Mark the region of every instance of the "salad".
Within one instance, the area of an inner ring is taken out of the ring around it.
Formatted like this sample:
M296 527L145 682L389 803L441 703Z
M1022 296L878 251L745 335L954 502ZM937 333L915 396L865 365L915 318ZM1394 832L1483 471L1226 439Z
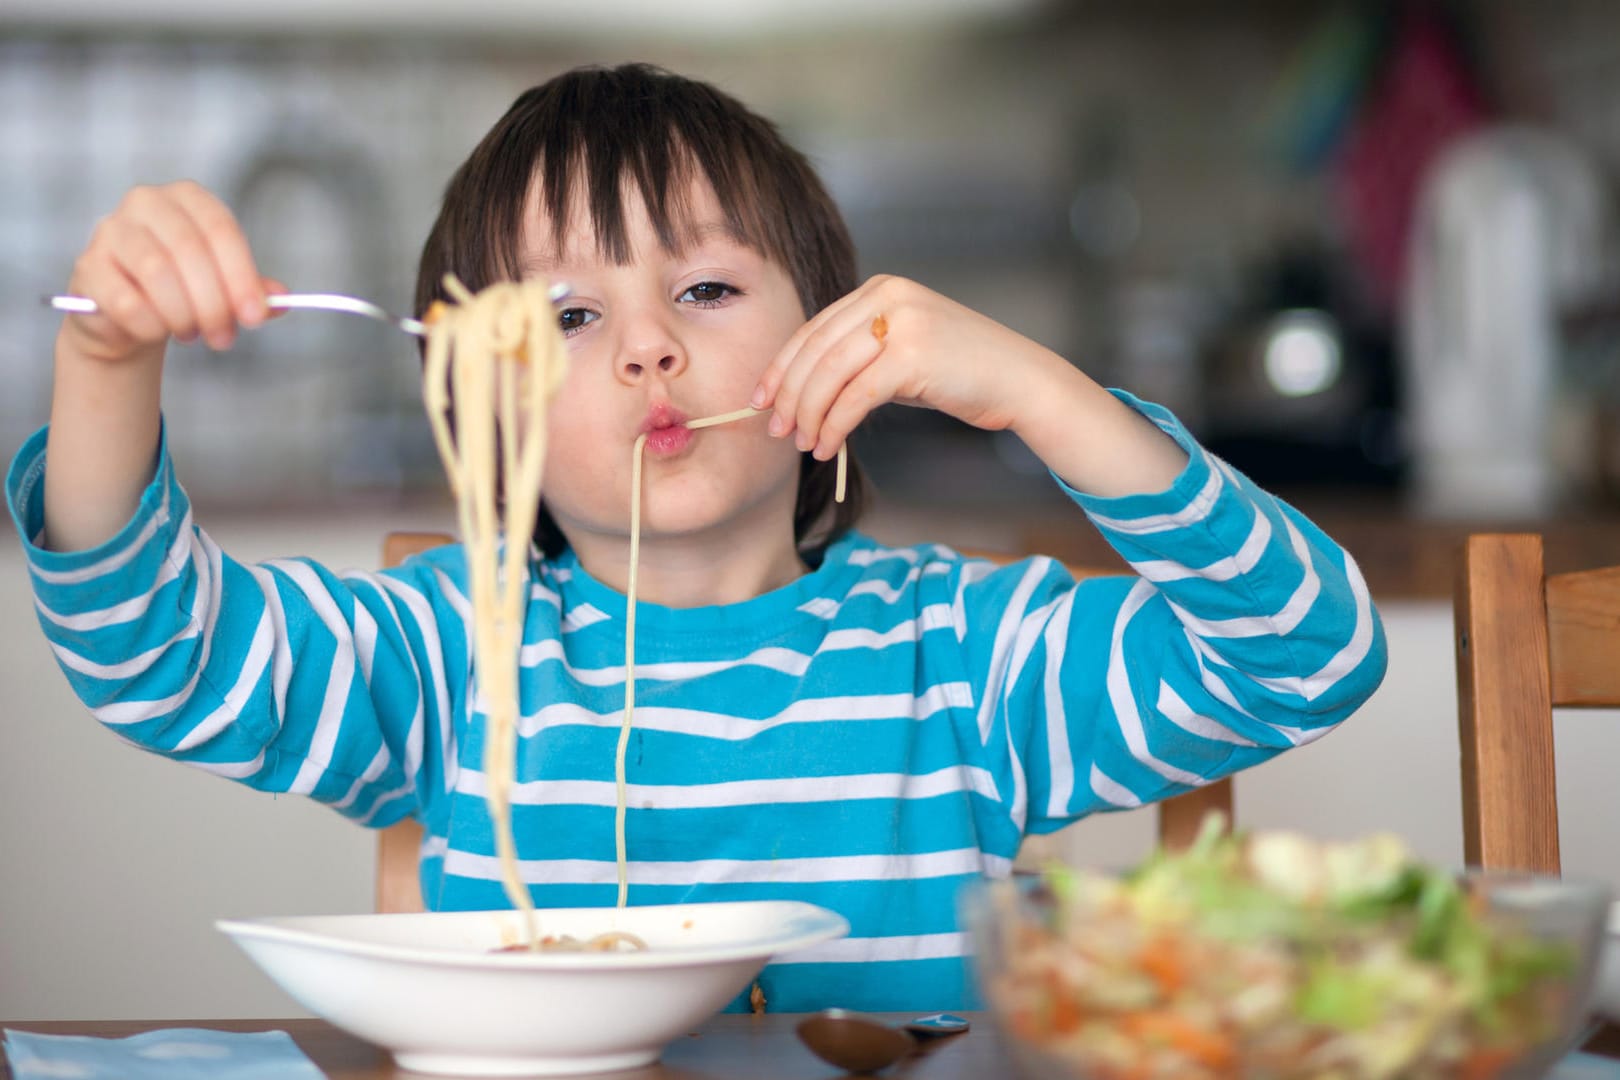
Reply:
M1105 1080L1332 1077L1347 1080L1394 1077L1490 1078L1561 1032L1580 959L1575 943L1536 937L1511 916L1489 909L1477 882L1421 865L1399 839L1385 835L1350 843L1318 843L1288 832L1227 835L1217 820L1184 853L1159 853L1122 878L1056 866L1046 871L1034 896L1006 882L990 891L993 961L985 977L985 995L1016 1037L1076 1075Z

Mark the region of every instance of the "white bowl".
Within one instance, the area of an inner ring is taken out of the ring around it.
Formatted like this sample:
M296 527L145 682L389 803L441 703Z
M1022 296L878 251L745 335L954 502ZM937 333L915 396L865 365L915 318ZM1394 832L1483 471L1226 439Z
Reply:
M418 1072L489 1076L564 1075L632 1068L654 1062L670 1039L693 1029L733 999L772 957L845 935L849 928L842 916L795 900L630 907L544 910L537 913L541 934L586 938L615 929L633 933L649 944L646 952L494 952L523 938L521 915L514 911L290 917L219 921L217 925L296 1001L332 1024L389 1050L402 1068Z
M1620 901L1611 906L1602 951L1593 1004L1594 1011L1614 1023L1620 1023Z

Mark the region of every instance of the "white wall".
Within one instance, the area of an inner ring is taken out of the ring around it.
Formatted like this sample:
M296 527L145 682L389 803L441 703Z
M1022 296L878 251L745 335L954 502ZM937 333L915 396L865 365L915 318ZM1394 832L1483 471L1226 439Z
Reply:
M73 700L36 627L16 540L6 535L0 548L0 1019L290 1016L300 1012L212 927L212 919L231 916L367 911L371 904L372 836L321 807L296 798L266 796L130 749L96 726ZM1328 837L1388 828L1406 836L1422 855L1447 863L1460 863L1459 789L1449 609L1439 604L1382 604L1391 645L1390 676L1372 702L1338 733L1239 777L1237 814L1248 825L1294 825ZM1601 877L1620 889L1620 851L1611 839L1620 819L1620 788L1611 779L1620 762L1620 726L1610 714L1563 716L1559 729L1560 800L1566 874ZM408 523L398 514L345 521L213 522L213 533L236 555L253 559L297 550L338 566L371 565L380 532ZM1086 821L1063 835L1063 846L1074 856L1114 866L1138 856L1151 838L1151 817L1138 813Z
M19 545L9 524L0 540L0 1019L286 1016L303 1014L211 925L218 917L370 911L374 836L304 798L264 795L128 747L94 723L70 692L36 624ZM255 559L295 553L311 555L335 567L375 566L380 536L389 528L442 528L431 516L392 514L337 520L287 516L255 521L208 520L211 533L238 557Z

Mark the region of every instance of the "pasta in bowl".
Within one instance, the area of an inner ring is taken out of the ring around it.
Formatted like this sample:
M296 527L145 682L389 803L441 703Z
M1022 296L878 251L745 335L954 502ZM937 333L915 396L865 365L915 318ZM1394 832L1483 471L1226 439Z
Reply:
M1458 875L1424 866L1393 836L1326 845L1287 832L1228 836L1211 829L1186 853L1156 855L1128 874L1114 876L1054 866L1032 883L1000 882L967 900L982 993L1028 1077L1146 1080L1150 1078L1462 1078L1539 1076L1573 1041L1587 1008L1608 894L1601 886L1510 874Z
M524 915L517 911L282 917L222 921L218 924L293 1000L334 1025L389 1050L403 1069L424 1073L484 1076L568 1075L638 1067L656 1060L666 1042L700 1025L743 990L769 959L847 934L844 918L814 905L789 900L607 908L549 909L537 913L544 936L612 947L539 949L513 948L529 941ZM625 947L632 937L646 948Z

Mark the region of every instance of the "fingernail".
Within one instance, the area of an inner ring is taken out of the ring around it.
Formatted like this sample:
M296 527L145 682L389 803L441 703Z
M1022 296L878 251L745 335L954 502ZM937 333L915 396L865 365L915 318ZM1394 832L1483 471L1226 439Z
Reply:
M750 399L750 407L761 410L764 406L766 398L766 391L764 385L756 386Z
M813 443L804 431L800 431L796 439L796 446L801 451L810 451L813 447Z
M786 432L786 424L782 417L778 414L773 414L767 425L768 434L774 437L780 437Z

